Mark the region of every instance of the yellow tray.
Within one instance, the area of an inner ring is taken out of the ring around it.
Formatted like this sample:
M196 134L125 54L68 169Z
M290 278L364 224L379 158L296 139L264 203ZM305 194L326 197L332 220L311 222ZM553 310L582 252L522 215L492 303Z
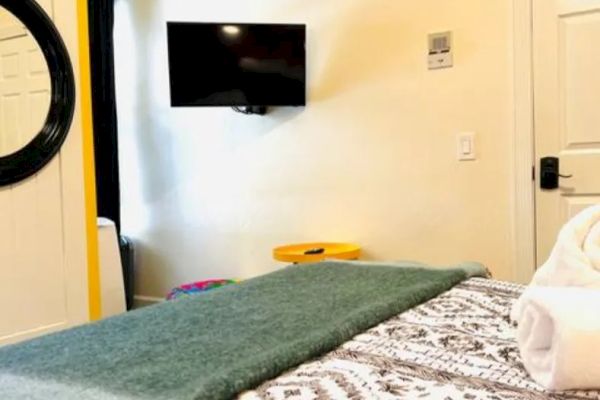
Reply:
M309 243L288 245L275 248L273 251L273 257L277 260L282 262L301 263L317 262L329 258L348 260L358 259L360 257L361 249L358 245L347 243L320 243ZM323 248L324 252L320 254L313 254L310 255L304 254L308 249Z

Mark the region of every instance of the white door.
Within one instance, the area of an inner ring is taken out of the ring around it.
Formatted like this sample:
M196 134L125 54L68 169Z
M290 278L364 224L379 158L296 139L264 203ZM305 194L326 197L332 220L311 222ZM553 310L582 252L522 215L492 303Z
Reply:
M81 168L79 162L69 162L70 151L80 154L80 148L76 147L66 147L45 167L40 172L26 180L10 186L0 187L0 345L19 341L35 336L69 327L87 319L87 298L86 263L74 262L73 243L82 239L73 236L73 227L68 223L69 213L78 213L80 208L72 207L74 195L71 188L66 186L68 179L67 171L75 166ZM0 107L0 155L7 155L29 141L42 125L48 112L50 83L45 62L37 45L22 25L0 7ZM42 4L48 13L52 14L52 1L44 0ZM69 137L65 146L73 146L74 137ZM81 133L76 129L70 135Z
M560 228L568 218L587 206L600 203L600 0L534 0L534 40L533 44L534 58L535 136L536 158L537 162L536 201L537 257L538 265L546 260ZM571 177L559 178L559 188L552 190L541 190L541 159L548 156L558 157L560 164L560 174Z

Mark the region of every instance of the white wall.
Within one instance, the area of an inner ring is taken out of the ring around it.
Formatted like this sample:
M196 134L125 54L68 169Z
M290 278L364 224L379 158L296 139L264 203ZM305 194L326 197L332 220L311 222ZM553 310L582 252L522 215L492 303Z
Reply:
M40 172L24 181L0 189L0 345L14 342L83 323L88 321L87 240L85 225L86 212L84 190L81 111L80 97L78 95L74 119L68 136L59 154ZM76 0L45 0L40 2L52 17L66 44L74 67L78 94L79 90L79 63Z
M414 259L443 265L471 259L485 263L499 279L512 279L511 207L513 106L512 73L512 9L510 0L405 0L250 0L118 0L116 36L124 231L136 239L138 256L138 295L161 296L173 286L182 282L214 277L248 277L272 271L281 266L271 259L271 247L284 243L316 240L357 242L364 246L364 259ZM305 109L280 108L265 117L241 116L226 108L170 109L165 22L172 21L276 22L304 23L308 24L308 105ZM453 30L455 43L455 68L429 72L426 67L427 32ZM461 163L456 160L456 135L464 130L478 133L478 161Z

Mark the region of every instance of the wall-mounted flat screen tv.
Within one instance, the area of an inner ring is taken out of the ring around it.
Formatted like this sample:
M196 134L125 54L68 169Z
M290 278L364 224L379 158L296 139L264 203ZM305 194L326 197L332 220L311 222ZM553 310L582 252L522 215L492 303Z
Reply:
M215 23L191 23L169 22L167 25L171 99L172 106L177 107L212 106L301 106L306 104L306 53L305 49L306 25Z

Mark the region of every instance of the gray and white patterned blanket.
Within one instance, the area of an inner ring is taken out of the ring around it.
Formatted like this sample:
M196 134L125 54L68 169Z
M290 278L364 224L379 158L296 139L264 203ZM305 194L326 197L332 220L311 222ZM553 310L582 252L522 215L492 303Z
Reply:
M357 336L335 350L316 360L308 362L289 372L263 384L253 391L242 394L239 400L380 399L439 399L448 400L469 399L500 400L577 399L581 400L600 399L600 391L547 392L530 379L521 362L509 316L510 307L525 287L519 285L475 278L464 282L451 290L418 307L397 316Z

